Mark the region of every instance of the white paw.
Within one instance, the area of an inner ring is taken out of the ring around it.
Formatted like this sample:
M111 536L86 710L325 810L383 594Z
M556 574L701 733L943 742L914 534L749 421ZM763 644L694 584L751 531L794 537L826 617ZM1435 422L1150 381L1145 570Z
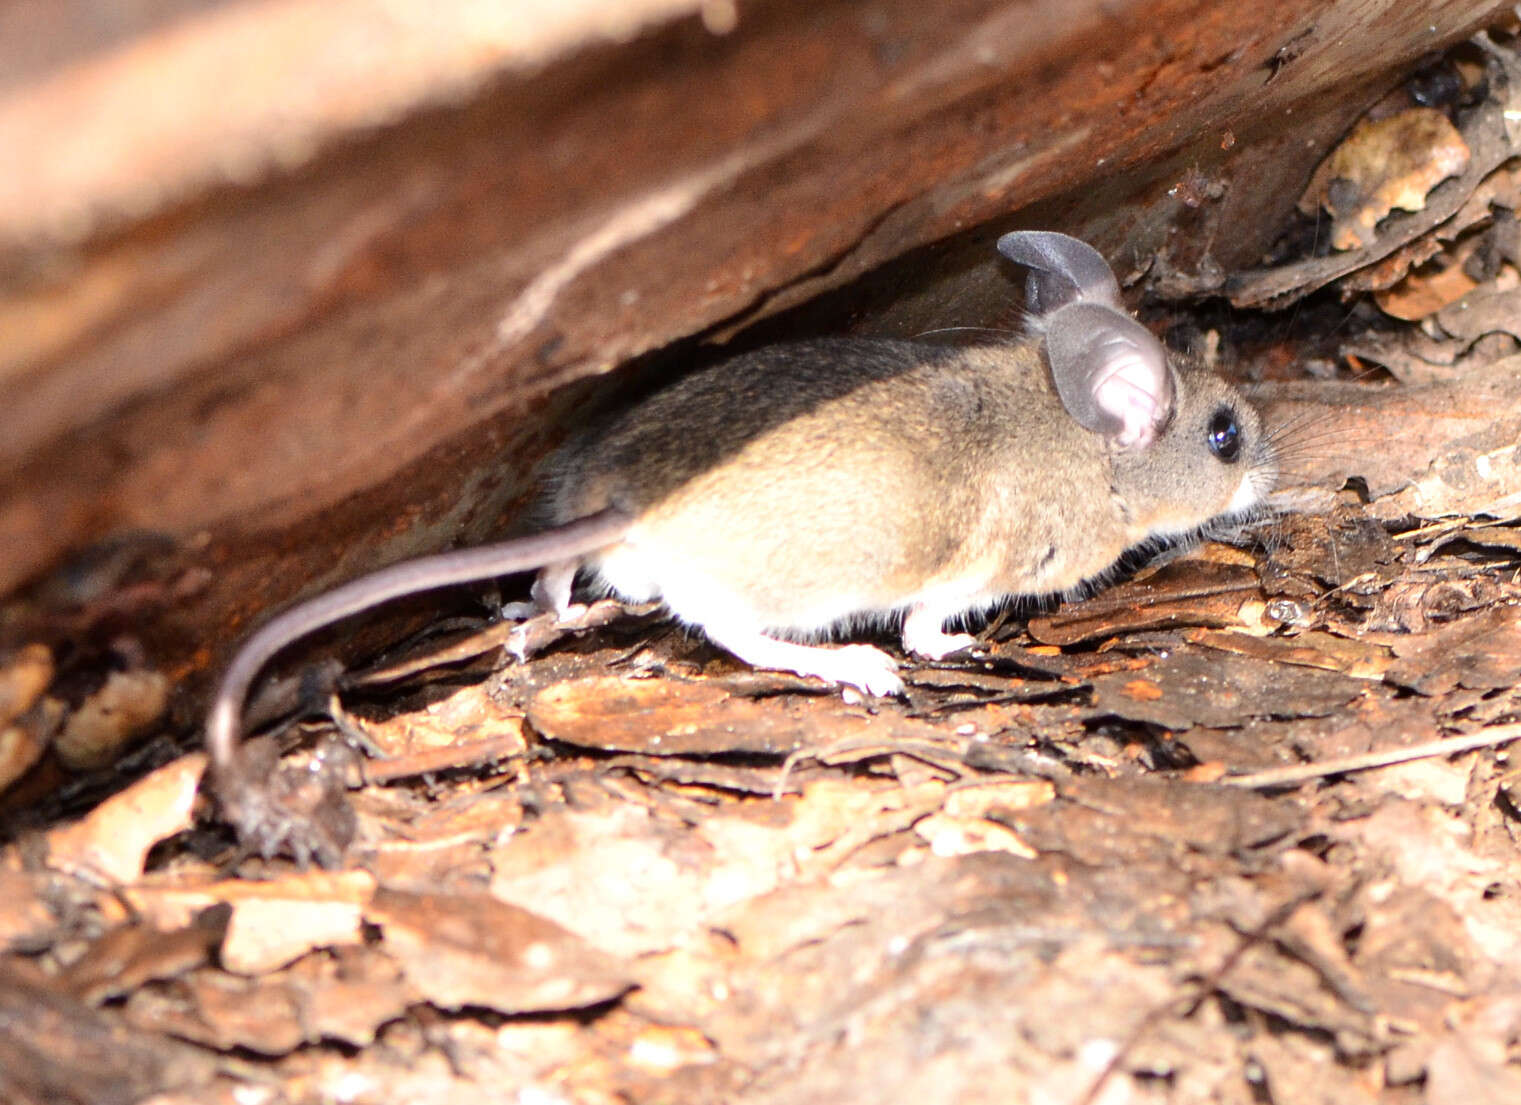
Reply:
M832 661L827 673L822 671L815 673L834 682L852 686L870 695L887 697L903 694L904 686L893 658L881 650L870 645L852 645L828 651Z
M980 643L976 637L970 634L947 634L937 631L932 634L904 635L903 645L908 651L932 660L939 660L955 653L978 646Z
M847 685L871 695L889 696L903 693L903 683L897 673L897 665L891 656L879 649L868 645L853 645L837 648L802 644L771 637L763 633L745 629L717 632L710 626L705 627L711 639L754 667L795 672L800 675L817 677L831 683Z
M533 650L530 641L530 626L526 620L515 626L508 634L503 646L508 655L518 664L526 663Z

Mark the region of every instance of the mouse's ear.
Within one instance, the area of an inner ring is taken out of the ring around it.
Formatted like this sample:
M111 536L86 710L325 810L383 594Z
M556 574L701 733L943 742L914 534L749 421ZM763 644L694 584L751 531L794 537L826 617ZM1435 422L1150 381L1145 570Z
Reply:
M1123 310L1118 284L1109 265L1099 252L1083 241L1061 233L1048 231L1015 231L998 238L997 249L1007 259L1030 270L1026 288L1026 309L1038 316L1047 315L1068 304L1076 302L1093 302Z
M1076 302L1061 308L1048 318L1044 334L1046 350L1056 389L1064 407L1081 426L1110 438L1118 447L1136 449L1147 447L1172 418L1176 388L1163 345L1145 327L1119 311L1096 303Z

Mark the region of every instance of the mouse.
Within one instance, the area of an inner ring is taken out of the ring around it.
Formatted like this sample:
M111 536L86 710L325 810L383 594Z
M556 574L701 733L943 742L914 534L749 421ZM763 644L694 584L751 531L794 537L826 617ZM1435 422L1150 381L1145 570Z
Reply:
M1233 385L1175 355L1127 311L1110 264L1089 244L1057 231L1018 230L999 237L996 251L1025 273L1026 328L1012 337L960 346L898 339L824 338L759 348L698 371L573 436L544 464L535 514L542 528L530 536L408 560L351 581L278 614L241 645L214 692L205 729L214 776L234 780L243 701L260 670L278 651L314 630L398 597L445 586L534 570L533 606L570 615L576 581L630 603L654 602L749 666L790 672L878 697L904 690L896 659L875 644L832 642L883 625L897 626L904 652L936 661L976 646L967 625L1015 596L1077 595L1112 572L1127 550L1182 540L1214 524L1251 518L1277 482L1280 460L1259 413ZM222 786L223 811L237 803Z

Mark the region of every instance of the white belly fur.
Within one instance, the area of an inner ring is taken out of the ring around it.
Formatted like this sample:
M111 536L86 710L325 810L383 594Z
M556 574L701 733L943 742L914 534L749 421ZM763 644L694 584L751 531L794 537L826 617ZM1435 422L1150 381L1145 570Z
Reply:
M842 631L892 622L907 608L926 603L949 618L986 611L1006 597L987 588L987 578L938 581L918 592L892 596L853 594L844 579L836 592L807 601L788 602L786 609L769 608L757 602L755 595L733 581L719 580L684 558L680 552L642 543L636 530L616 547L586 561L584 568L594 583L629 603L662 602L680 622L712 630L715 636L737 629L808 642L828 638Z

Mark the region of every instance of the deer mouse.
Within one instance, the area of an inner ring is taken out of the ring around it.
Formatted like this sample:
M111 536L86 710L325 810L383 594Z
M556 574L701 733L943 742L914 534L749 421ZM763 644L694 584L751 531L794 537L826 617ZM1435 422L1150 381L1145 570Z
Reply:
M406 561L350 582L277 615L243 645L216 690L206 728L213 767L225 773L233 766L244 696L259 670L279 649L315 629L404 594L537 568L533 596L539 607L566 612L577 575L628 601L662 601L672 614L745 662L890 696L903 688L893 658L876 646L814 643L844 630L901 619L904 650L937 660L974 644L974 637L946 629L1013 596L1069 592L1105 574L1131 547L1194 533L1211 521L1252 513L1278 478L1277 455L1256 411L1233 388L1205 372L1172 365L1162 344L1126 312L1111 268L1093 247L1058 232L1017 231L999 238L997 250L1026 270L1030 331L1019 339L961 348L896 340L826 339L760 349L695 373L571 441L547 463L540 513L548 528L536 536Z

